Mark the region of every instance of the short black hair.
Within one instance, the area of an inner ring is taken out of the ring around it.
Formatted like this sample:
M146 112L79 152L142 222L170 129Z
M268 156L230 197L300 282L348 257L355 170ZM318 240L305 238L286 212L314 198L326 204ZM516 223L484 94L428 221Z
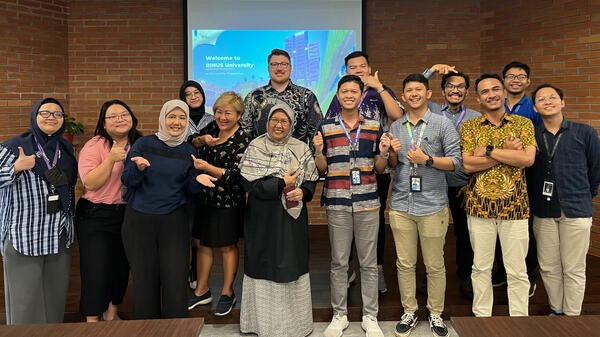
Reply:
M555 86L547 83L545 83L540 85L531 93L531 97L534 103L538 91L544 88L551 88L555 90L559 96L562 101L564 98L564 94L562 90Z
M530 75L530 68L527 64L517 61L513 61L504 66L504 67L502 71L502 78L505 78L506 76L507 71L512 68L519 68L525 71L527 76L529 77Z
M362 51L354 51L346 56L344 59L345 63L345 65L347 65L349 60L354 58L363 57L367 60L367 65L368 63L368 56L366 52Z
M272 50L268 57L268 62L270 61L271 57L277 55L284 56L289 60L291 61L291 58L288 52L284 50L276 48Z
M444 89L446 85L449 78L454 76L458 77L462 77L465 81L465 87L467 90L470 86L470 81L469 76L464 73L460 72L452 73L453 72L443 75L441 82L441 88Z
M478 91L478 84L482 81L486 79L496 79L500 82L502 87L504 88L504 83L502 79L498 74L492 73L483 73L475 82L475 88L476 94Z
M402 84L402 91L404 91L405 87L408 82L416 82L423 83L428 91L429 89L429 82L428 80L423 74L419 73L409 74L403 81Z
M337 91L339 91L340 87L345 83L350 82L354 82L358 84L362 93L363 89L364 91L364 84L358 75L345 75L339 80L337 88Z

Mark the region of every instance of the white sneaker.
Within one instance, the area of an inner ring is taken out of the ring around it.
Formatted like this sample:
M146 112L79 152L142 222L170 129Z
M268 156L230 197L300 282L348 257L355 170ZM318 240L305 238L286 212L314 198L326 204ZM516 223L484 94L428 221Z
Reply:
M361 328L365 331L366 335L366 337L384 337L384 335L382 331L379 326L376 318L370 315L364 315L362 318Z
M349 322L347 316L340 314L336 314L329 325L323 333L324 337L338 337L342 336L344 330L349 327Z

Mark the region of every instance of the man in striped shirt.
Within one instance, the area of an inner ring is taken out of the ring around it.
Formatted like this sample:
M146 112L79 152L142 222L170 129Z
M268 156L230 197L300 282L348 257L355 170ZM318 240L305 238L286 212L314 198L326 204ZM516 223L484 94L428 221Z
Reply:
M337 97L342 106L342 112L334 118L326 119L320 126L313 140L315 148L315 163L321 174L327 172L321 200L327 211L332 260L331 265L331 300L334 316L331 323L324 332L324 337L339 337L348 326L347 311L347 293L348 281L347 276L349 253L354 236L361 272L361 288L363 303L362 327L370 337L384 337L377 323L378 303L378 276L376 256L379 212L380 206L375 171L382 172L386 168L390 139L383 135L379 121L367 119L360 115L358 107L364 87L363 83L357 75L346 75L338 83Z

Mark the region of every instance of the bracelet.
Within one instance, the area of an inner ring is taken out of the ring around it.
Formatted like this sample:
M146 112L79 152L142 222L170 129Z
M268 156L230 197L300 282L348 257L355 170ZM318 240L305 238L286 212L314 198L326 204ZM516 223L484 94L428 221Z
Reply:
M384 91L385 91L385 89L382 85L382 88L379 90L377 90L377 93L380 94Z
M389 150L385 155L381 154L380 155L382 158L387 159L389 158Z

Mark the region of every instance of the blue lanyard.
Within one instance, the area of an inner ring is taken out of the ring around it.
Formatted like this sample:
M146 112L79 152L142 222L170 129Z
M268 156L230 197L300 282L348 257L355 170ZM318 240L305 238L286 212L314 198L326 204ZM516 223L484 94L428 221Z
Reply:
M339 122L344 132L350 143L351 147L353 147L358 143L362 126L362 122L359 121L359 125L356 132L355 138L353 141L346 127L343 120L340 116L339 121Z

